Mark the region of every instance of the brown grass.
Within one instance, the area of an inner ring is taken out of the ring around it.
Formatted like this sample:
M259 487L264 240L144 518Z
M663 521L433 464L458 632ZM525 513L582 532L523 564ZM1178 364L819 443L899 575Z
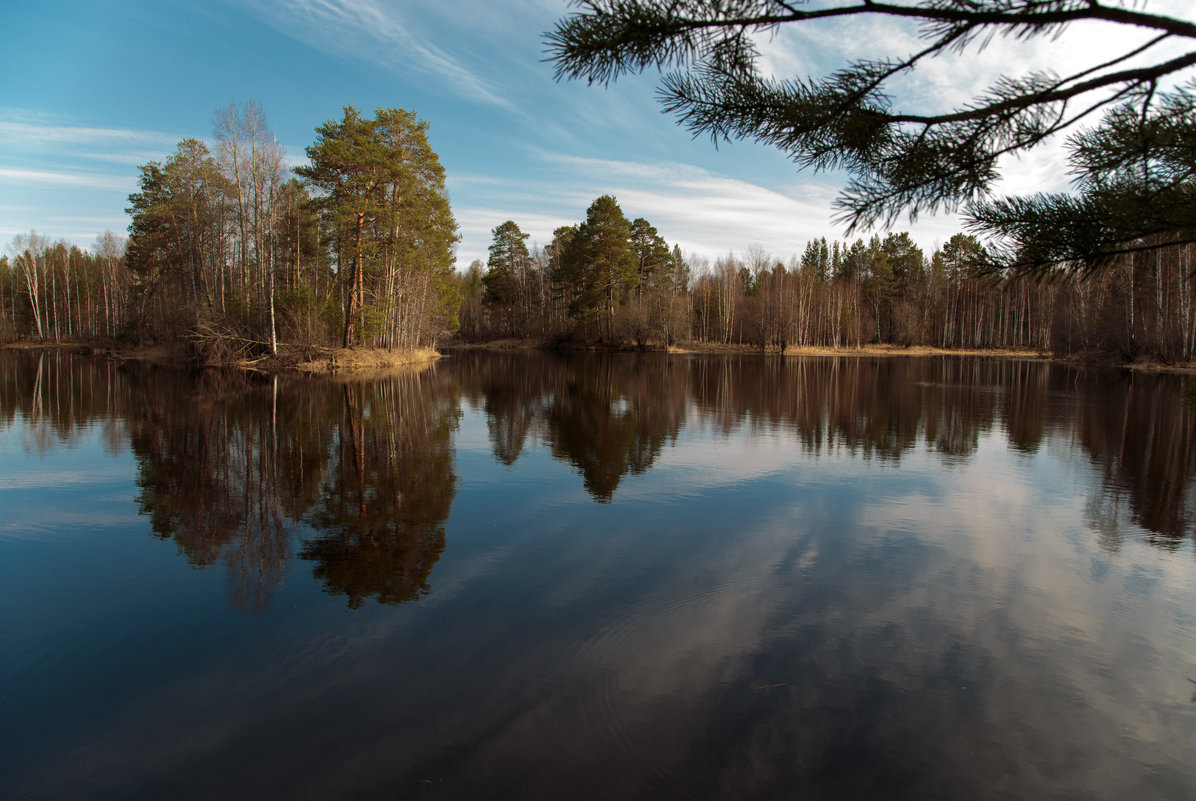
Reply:
M255 360L247 360L236 365L243 368L268 372L335 373L348 372L358 374L364 371L383 372L425 365L440 357L436 350L425 348L403 351L375 348L304 348L289 352L281 347L278 355Z
M787 347L783 354L787 356L851 356L868 357L953 355L971 355L1050 359L1050 354L1029 350L1007 349L948 349L923 346L867 345L860 347ZM688 342L665 349L666 353L684 355L760 355L763 351L756 345ZM500 351L542 349L551 347L546 341L524 338L505 338L479 343L453 343L450 349L473 350L496 350ZM775 349L767 352L771 355L779 355Z
M985 356L1047 359L1051 358L1050 354L1032 350L1006 348L978 349L955 348L955 349L926 346L867 345L857 348L787 348L784 355L824 355L847 356L935 356L939 355L968 356Z
M946 356L981 356L1050 359L1051 355L1031 350L1007 349L953 349L924 346L905 346L869 344L859 347L802 347L792 346L785 349L784 356L884 357L920 357L941 355ZM696 354L713 355L728 354L761 355L760 347L735 344L707 343L687 343L682 346L670 347L667 352L677 354ZM769 350L769 355L781 355L775 350Z
M370 348L347 349L289 345L280 345L278 354L249 359L207 361L203 366L236 368L265 373L299 372L304 373L328 373L394 370L429 364L439 357L439 352L429 348L401 351ZM201 363L195 353L189 353L182 344L158 343L127 347L116 347L111 343L61 343L21 341L0 344L0 349L31 351L60 351L161 365L194 366Z

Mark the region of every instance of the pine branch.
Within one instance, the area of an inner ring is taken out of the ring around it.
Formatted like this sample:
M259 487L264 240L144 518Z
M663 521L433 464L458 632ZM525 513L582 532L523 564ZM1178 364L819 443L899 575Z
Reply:
M1196 23L1091 0L909 0L905 2L847 2L811 10L783 0L584 0L581 13L564 18L547 38L557 76L603 83L649 67L674 68L663 77L659 94L665 109L695 134L709 134L715 142L748 138L778 148L803 168L848 170L852 177L836 205L849 227L892 221L904 210L913 220L921 211L971 204L970 225L1002 238L1001 256L1032 271L1051 263L1076 262L1097 266L1147 238L1183 237L1196 223L1192 142L1196 140L1196 88L1162 92L1159 87L1196 66L1196 49L1155 63L1129 65L1167 40L1196 39ZM996 79L990 90L954 110L927 114L893 108L886 86L928 59L944 53L983 49L996 34L1025 39L1050 34L1078 21L1096 21L1155 32L1154 36L1093 66L1062 76L1042 72ZM784 24L855 18L912 19L929 43L904 57L852 63L824 77L775 81L758 74L753 36ZM998 177L997 162L1074 128L1102 109L1110 109L1094 133L1074 136L1070 146L1078 193L980 202Z

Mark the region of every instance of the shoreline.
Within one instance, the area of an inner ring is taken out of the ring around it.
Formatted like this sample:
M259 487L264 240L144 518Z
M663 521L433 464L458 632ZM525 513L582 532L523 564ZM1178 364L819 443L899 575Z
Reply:
M1023 359L1089 367L1196 375L1196 363L1165 364L1153 361L1115 362L1084 354L1061 356L1035 350L1000 348L994 349L950 348L869 344L859 347L790 346L782 353L767 351L751 345L691 342L665 349L574 345L559 348L544 340L507 338L477 343L453 342L441 345L440 350L429 348L401 351L373 348L337 348L291 345L280 346L279 353L256 358L205 362L185 353L177 346L159 344L122 348L111 342L38 342L26 340L0 343L0 350L29 351L57 351L165 366L200 368L234 369L273 375L289 374L324 375L378 373L422 367L440 358L446 352L476 350L499 352L542 350L562 352L643 353L683 356L826 357L857 358L920 358L944 356Z
M256 358L204 361L174 345L162 344L122 347L110 342L48 342L18 341L0 343L0 350L62 352L107 358L117 361L131 361L160 366L207 369L231 369L273 375L290 374L323 375L354 374L408 369L425 366L439 358L441 354L431 347L403 351L374 348L357 348L353 349L290 345L280 346L279 353Z
M919 358L943 356L1022 359L1088 367L1123 369L1146 372L1165 372L1196 376L1196 363L1167 364L1153 361L1119 362L1102 359L1092 354L1076 354L1065 356L1029 349L994 348L989 349L871 344L858 347L788 346L782 354L774 350L765 352L756 346L733 344L691 342L665 349L656 348L638 349L633 346L618 348L579 345L558 348L545 341L533 339L507 338L487 342L469 343L454 342L443 346L443 351L466 350L512 351L543 350L565 352L653 353L686 356L827 357L862 358Z

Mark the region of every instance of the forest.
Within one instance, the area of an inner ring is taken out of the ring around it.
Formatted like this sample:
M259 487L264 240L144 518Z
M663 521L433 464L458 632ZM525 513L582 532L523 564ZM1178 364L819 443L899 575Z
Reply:
M628 221L612 196L595 199L581 224L557 229L548 246L529 248L516 222L508 220L495 228L488 263L473 262L461 277L460 337L468 342L509 337L657 348L687 343L739 344L778 353L792 347L857 348L872 344L967 349L1027 349L1064 355L1089 355L1119 362L1145 358L1169 363L1192 360L1196 324L1193 306L1191 245L1151 242L1152 248L1123 255L1100 272L1065 265L1032 274L991 268L992 257L975 237L960 232L928 255L904 231L844 242L822 238L810 241L801 255L783 259L752 245L714 260L684 255L643 218Z
M227 362L277 351L281 343L300 346L364 346L406 350L433 345L456 328L456 284L453 280L453 248L459 236L446 194L444 170L427 140L427 123L403 109L377 109L372 119L347 106L341 120L330 120L316 129L316 141L306 148L307 164L291 171L260 106L250 102L220 110L215 115L215 152L199 139L185 138L165 161L140 166L139 190L129 197L131 223L126 237L106 232L89 251L32 234L15 238L0 265L0 338L59 342L107 340L124 344L166 343L182 346L201 362Z
M399 350L518 337L556 346L657 349L686 344L738 345L773 353L804 347L856 348L876 344L964 349L1022 349L1123 361L1189 362L1196 344L1191 244L1147 238L1097 272L1067 262L1030 273L1000 267L982 241L961 232L928 254L906 233L891 232L849 241L811 239L801 254L771 254L751 243L715 259L684 253L643 217L628 218L613 195L597 197L577 224L556 229L547 245L534 245L513 219L495 226L488 259L456 270L457 226L447 198L444 170L428 141L428 124L406 109L377 109L371 118L350 107L318 128L305 165L291 170L260 105L248 102L215 112L213 149L198 139L184 139L166 160L139 167L139 190L129 197L131 224L126 237L107 231L87 250L33 233L16 237L0 261L0 341L93 342L116 347L170 342L201 363L227 363L293 349L368 347Z

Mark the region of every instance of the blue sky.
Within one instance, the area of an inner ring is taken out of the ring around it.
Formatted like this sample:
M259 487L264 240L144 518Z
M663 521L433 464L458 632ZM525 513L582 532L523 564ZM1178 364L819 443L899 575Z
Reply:
M782 258L801 253L810 237L845 238L830 207L842 184L842 176L801 173L781 155L753 143L712 144L708 138L694 139L662 113L654 97L656 74L621 79L610 88L554 82L552 66L544 61L543 33L571 8L565 0L202 0L11 3L0 14L6 51L0 82L0 248L29 230L88 247L103 230L125 231L127 195L136 189L137 165L166 158L184 136L212 141L213 114L230 103L259 102L292 164L300 163L318 125L351 104L366 112L390 106L413 110L430 123L429 139L445 167L453 209L461 230L458 267L485 256L494 226L513 218L535 243L546 244L554 227L580 221L593 198L613 193L629 218L645 217L685 252L710 259L754 245ZM1126 32L1082 30L1065 40L1024 44L1000 42L969 61L937 61L902 88L909 103L928 105L959 102L1013 64L1042 62L1061 70L1103 50L1098 44ZM915 46L914 32L883 23L832 23L815 30L784 30L761 43L763 67L776 74L821 73L881 40L903 53ZM1050 148L1008 165L1004 188L1014 191L1061 188L1067 179L1059 150ZM954 216L943 214L900 225L928 250L960 229ZM1190 0L1154 0L1150 11L1179 13Z

